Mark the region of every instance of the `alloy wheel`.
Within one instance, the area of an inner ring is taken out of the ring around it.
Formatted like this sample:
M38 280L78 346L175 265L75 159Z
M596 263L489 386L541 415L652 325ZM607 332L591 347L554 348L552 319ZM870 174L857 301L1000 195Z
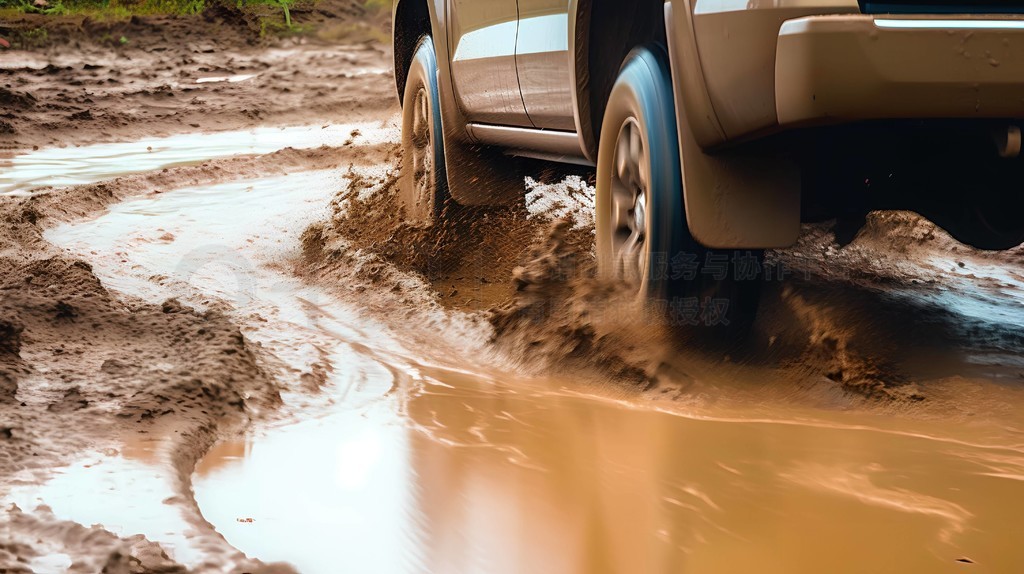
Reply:
M433 157L434 153L431 129L430 100L430 93L422 86L417 92L413 104L412 135L412 150L411 157L412 161L413 187L415 191L417 203L430 201L433 175Z
M616 276L638 289L642 288L646 280L649 257L648 224L649 217L648 202L650 181L647 158L647 152L640 126L635 118L629 117L622 126L615 145L612 172L610 217L608 223L611 227L613 269Z

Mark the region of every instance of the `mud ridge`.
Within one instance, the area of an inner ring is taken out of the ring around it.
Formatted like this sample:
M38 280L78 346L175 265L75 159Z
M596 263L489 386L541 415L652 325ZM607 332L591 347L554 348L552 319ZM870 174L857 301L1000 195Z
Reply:
M59 221L81 218L100 212L108 205L157 186L174 186L237 176L268 164L268 158L240 157L65 189L49 189L24 197L6 197L0 208L0 345L0 474L11 480L45 481L50 470L72 461L83 452L116 451L123 439L141 434L174 437L172 460L179 473L180 500L189 505L191 469L216 438L232 433L281 404L277 384L264 369L236 325L217 311L198 312L171 299L158 306L114 296L100 283L87 263L67 257L41 237L44 228ZM183 572L181 565L169 565L158 546L135 537L122 539L99 528L90 529L56 520L47 509L8 509L0 523L1 539L14 541L0 552L0 571L24 571L30 557L62 552L81 562L128 572ZM188 508L200 533L213 541L206 545L212 556L220 556L216 571L259 571L263 566L239 556L199 517L193 501ZM340 156L336 149L286 150L271 157L272 170L287 170L293 165L334 164ZM269 571L286 572L287 567L275 566Z

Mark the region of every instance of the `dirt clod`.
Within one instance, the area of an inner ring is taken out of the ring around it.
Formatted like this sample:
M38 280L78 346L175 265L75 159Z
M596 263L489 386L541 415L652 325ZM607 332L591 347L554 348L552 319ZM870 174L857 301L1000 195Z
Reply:
M11 90L6 88L0 87L0 106L4 106L9 108L22 109L31 107L36 105L37 101L35 97L30 93Z
M4 355L15 356L20 352L22 341L22 334L24 330L24 325L17 321L10 319L0 319L0 358Z

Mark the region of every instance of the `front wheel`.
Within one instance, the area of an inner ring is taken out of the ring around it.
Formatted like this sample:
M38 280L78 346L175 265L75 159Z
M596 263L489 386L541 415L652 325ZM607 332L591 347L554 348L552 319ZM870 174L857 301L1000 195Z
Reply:
M636 48L626 60L611 92L603 121L598 154L596 202L597 210L597 249L602 276L621 283L654 310L658 319L676 327L734 328L749 325L756 310L759 293L757 277L763 254L759 251L743 252L708 250L691 236L686 222L678 137L671 79L667 58L658 46Z
M403 99L403 126L402 135L403 157L403 175L400 188L400 197L404 207L407 220L418 223L431 224L439 220L448 200L448 193L437 75L437 61L431 36L423 36L420 40L409 69Z

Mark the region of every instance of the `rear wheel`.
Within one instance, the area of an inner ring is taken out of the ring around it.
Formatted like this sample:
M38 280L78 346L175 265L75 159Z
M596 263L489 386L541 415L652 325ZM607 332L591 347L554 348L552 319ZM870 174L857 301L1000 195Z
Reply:
M423 36L414 54L408 73L403 100L403 175L400 195L408 221L429 224L439 221L449 197L447 186L437 74L437 61L431 36Z
M670 73L665 55L658 46L637 48L627 58L608 100L599 143L597 181L597 248L602 275L620 282L653 309L659 319L675 327L706 327L726 329L747 326L756 312L762 255L761 251L738 252L707 249L695 241L687 227L683 198L679 146Z

